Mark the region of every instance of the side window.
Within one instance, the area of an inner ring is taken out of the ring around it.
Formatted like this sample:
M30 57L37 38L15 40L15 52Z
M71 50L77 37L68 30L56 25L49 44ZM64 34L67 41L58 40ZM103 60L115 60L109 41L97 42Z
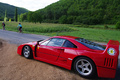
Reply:
M76 48L78 47L69 41L67 40L66 40L63 46L64 47Z
M42 45L47 45L49 43L50 39L44 42L40 44Z
M49 46L62 46L62 45L65 41L65 39L55 38L51 39L50 42L46 45Z

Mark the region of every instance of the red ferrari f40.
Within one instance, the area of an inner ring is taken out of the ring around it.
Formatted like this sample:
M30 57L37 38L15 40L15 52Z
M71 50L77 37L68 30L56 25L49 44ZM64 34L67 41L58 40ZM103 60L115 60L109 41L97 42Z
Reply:
M18 54L23 56L28 59L30 58L34 58L34 59L48 63L59 66L65 68L69 70L74 69L77 73L83 77L94 77L96 74L98 77L109 78L114 78L116 73L116 69L118 65L119 46L119 42L118 41L110 40L107 45L101 45L85 39L83 38L76 37L70 36L55 36L46 40L27 43L23 44L18 47L17 52Z

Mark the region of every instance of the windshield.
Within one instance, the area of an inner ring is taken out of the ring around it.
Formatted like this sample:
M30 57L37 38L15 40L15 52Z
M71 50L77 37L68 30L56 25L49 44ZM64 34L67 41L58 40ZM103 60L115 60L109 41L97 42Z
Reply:
M106 47L99 44L93 42L85 39L83 38L79 38L75 39L75 40L82 44L91 49L98 50L105 50Z

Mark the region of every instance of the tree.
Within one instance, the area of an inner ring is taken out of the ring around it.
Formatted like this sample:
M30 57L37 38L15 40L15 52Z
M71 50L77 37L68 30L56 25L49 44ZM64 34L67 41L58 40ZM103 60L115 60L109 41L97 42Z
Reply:
M6 23L7 19L7 10L5 10L5 15L4 20Z
M38 12L34 12L32 15L33 20L32 21L32 22L37 23L37 22L41 23L42 21L42 17L40 13Z
M17 21L20 22L20 15L17 16Z
M22 13L24 14L20 14L20 20L21 22L26 21L28 21L27 17L28 13Z
M120 21L117 22L115 27L117 28L115 29L120 29Z
M59 18L59 23L63 24L67 23L67 17L68 16L64 15L63 16Z
M37 22L41 23L42 21L42 17L40 13L38 12L29 12L27 16L28 21L31 22L37 23Z
M3 21L4 19L5 18L0 16L0 21Z
M32 16L33 12L28 12L27 19L29 22L32 22L33 18Z
M36 24L38 17L37 18L37 13L35 11L32 15L32 19L33 17L32 22L34 22Z
M18 19L17 18L18 15L17 10L17 6L15 9L15 21L17 22Z
M39 13L37 13L38 17L37 15L37 22L41 23L43 19L42 20L42 15Z

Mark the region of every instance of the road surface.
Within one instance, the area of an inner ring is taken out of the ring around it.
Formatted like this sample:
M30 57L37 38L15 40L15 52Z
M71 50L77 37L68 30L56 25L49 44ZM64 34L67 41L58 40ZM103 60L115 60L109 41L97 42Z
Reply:
M0 39L2 39L8 41L10 43L19 45L24 43L29 42L41 40L49 38L49 36L36 35L32 34L28 34L15 32L9 31L0 30ZM119 54L119 59L117 73L115 79L109 79L112 80L120 80L120 56ZM120 51L120 46L119 49Z
M38 35L30 34L21 33L9 31L0 30L0 38L5 40L9 42L14 44L18 44L19 45L27 42L36 41L49 38L50 37Z

